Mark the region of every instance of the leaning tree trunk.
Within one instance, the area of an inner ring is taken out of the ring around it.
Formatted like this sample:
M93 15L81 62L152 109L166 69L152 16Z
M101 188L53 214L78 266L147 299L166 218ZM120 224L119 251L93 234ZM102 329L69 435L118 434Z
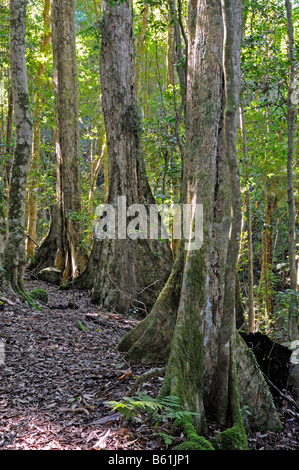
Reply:
M25 263L25 234L24 230L25 220L25 210L26 188L32 140L32 126L29 103L28 86L25 56L26 12L26 0L11 0L10 5L10 43L11 77L13 94L15 123L16 130L14 154L11 169L10 185L8 205L8 232L4 255L4 260L3 267L5 271L2 282L15 290L23 290L22 284L23 274Z
M205 434L207 412L217 416L218 422L231 427L219 440L229 448L247 448L240 408L236 354L236 342L240 353L237 362L253 361L252 357L248 358L244 347L235 333L235 289L236 269L241 223L240 188L238 166L236 156L236 137L238 125L238 101L240 81L241 6L239 0L224 0L222 5L216 0L189 2L189 18L186 144L184 161L183 202L191 205L202 204L204 209L203 226L203 243L200 249L192 250L181 241L180 250L170 277L148 317L120 341L118 349L126 353L125 360L137 360L143 362L164 362L168 357L168 363L161 393L178 396L182 407L197 414L192 423L188 420L182 423L188 438L194 441L194 426L199 434ZM261 374L245 384L255 398L251 402L246 390L246 399L254 407L263 403L255 397L263 387L263 398L275 418L263 417L263 425L270 423L279 424L267 387ZM210 448L207 443L197 437L195 441L206 448ZM186 445L194 449L194 442ZM258 371L255 364L253 370Z
M169 241L150 240L149 233L136 232L136 240L127 231L129 219L125 213L132 204L141 204L145 207L148 215L150 206L154 201L147 178L141 148L141 121L137 104L134 52L134 39L132 21L132 3L123 2L119 5L106 2L103 15L101 53L100 63L102 98L102 104L105 123L107 142L108 166L109 173L108 178L109 187L107 203L115 209L116 229L115 239L108 238L101 240L95 239L93 249L86 272L74 284L78 287L92 287L92 300L104 306L114 308L120 312L126 312L130 308L148 312L167 279L171 270L172 258ZM119 197L124 197L124 228L119 222L122 213L118 209ZM147 229L151 228L147 222Z
M56 196L57 211L56 234L51 227L48 235L56 239L54 243L46 238L43 243L56 248L54 253L41 247L37 254L34 265L31 266L34 272L38 272L45 265L51 266L53 258L55 259L54 266L61 270L61 281L65 282L74 278L79 274L81 263L80 253L81 230L81 185L79 147L78 96L77 89L77 74L75 40L75 0L51 0L52 20L52 34L54 77L55 107L56 125L56 151L57 163Z

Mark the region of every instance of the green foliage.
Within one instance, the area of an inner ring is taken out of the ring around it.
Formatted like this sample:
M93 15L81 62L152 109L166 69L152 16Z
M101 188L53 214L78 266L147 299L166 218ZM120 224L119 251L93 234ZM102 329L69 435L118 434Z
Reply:
M80 330L83 330L81 331L87 332L87 329L79 319L76 323L76 327Z
M134 397L124 397L121 402L112 401L106 402L106 405L119 412L127 419L133 421L141 412L147 415L149 419L155 421L155 425L164 420L170 419L171 420L180 420L187 416L193 415L194 413L183 411L180 406L178 397L172 396L156 398L153 398L145 394L139 394Z
M115 411L117 411L125 417L125 419L133 421L141 413L145 413L151 416L158 413L163 409L163 405L150 397L146 395L139 395L135 397L124 397L121 402L112 401L106 402L106 405L110 407Z
M284 291L278 291L275 295L275 331L271 333L272 339L278 342L284 342L288 336L288 318L291 310L298 319L299 309L298 311L299 299L299 292L295 293L291 289L287 289Z

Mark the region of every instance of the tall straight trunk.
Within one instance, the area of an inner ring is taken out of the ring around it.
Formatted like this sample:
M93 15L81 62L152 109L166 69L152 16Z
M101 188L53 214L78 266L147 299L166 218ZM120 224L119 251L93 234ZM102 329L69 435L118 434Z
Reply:
M254 285L253 270L253 258L252 235L251 206L250 192L247 188L245 195L245 200L247 216L247 227L248 249L248 332L254 332L255 325L254 302L254 293L253 289ZM240 108L240 119L241 129L243 144L243 152L246 163L245 162L246 168L246 180L249 176L249 169L248 154L245 125L244 112L243 108Z
M27 242L26 251L28 260L34 257L35 247L34 241L37 239L37 221L38 217L37 210L37 205L36 188L38 184L38 177L37 175L40 158L40 140L41 136L40 127L40 122L42 107L43 95L43 81L46 67L46 63L43 59L38 68L36 80L36 94L34 110L33 139L33 147L31 161L31 173L28 186L28 201ZM41 43L40 51L43 57L46 53L51 39L50 24L50 0L45 0L43 13L44 27L45 29Z
M6 178L7 192L8 194L9 186L10 175L11 161L11 141L12 137L13 115L13 99L12 88L10 85L8 93L8 113L7 117L6 134Z
M261 273L259 285L260 309L258 324L259 324L261 320L262 311L264 308L264 320L267 331L274 327L274 310L273 287L272 277L273 255L273 251L272 247L273 243L272 238L272 230L273 214L276 206L277 198L269 193L269 182L265 178L265 193L264 227L262 233L262 242L261 265Z
M234 393L235 381L234 373L235 363L235 335L236 313L235 299L236 285L236 269L238 257L241 228L241 205L240 182L238 163L236 152L236 141L239 118L240 64L241 32L241 4L232 0L222 0L222 10L224 29L224 39L223 62L225 90L224 126L224 142L228 164L230 188L230 202L231 220L226 262L222 321L220 328L218 354L218 419L221 424L227 424L230 416L235 419L233 414L236 406Z
M81 183L79 145L78 97L77 84L77 73L75 39L75 0L52 0L52 33L54 76L55 108L56 122L56 146L57 168L56 198L59 214L58 218L59 222L58 247L55 264L62 272L62 282L77 276L80 268L79 251L79 246L81 239L81 224L80 220L81 210Z
M146 362L161 362L168 361L161 395L177 395L183 408L195 413L194 420L183 420L182 425L189 441L184 448L212 448L195 434L194 425L199 434L205 433L207 411L211 417L217 414L219 423L232 426L226 433L228 448L243 449L247 446L240 410L241 397L251 409L265 406L255 396L264 387L267 404L272 402L262 376L253 364L257 376L243 387L239 403L238 379L244 375L244 369L237 376L237 366L244 363L247 352L235 332L235 283L241 220L239 175L236 154L236 139L238 124L238 109L240 74L241 3L237 0L232 1L201 0L197 2L190 0L188 23L188 78L187 85L186 142L183 175L183 204L203 204L203 243L201 249L192 249L188 243L185 247L183 239L170 277L149 315L121 340L118 346L119 351L126 352L125 359ZM238 362L235 354L238 345ZM273 413L276 421L277 415L270 406ZM195 223L191 216L190 225Z
M292 2L289 0L285 0L285 5L287 13L288 45L289 71L289 82L287 108L288 140L288 152L287 167L288 189L288 244L289 258L290 280L290 288L293 293L293 297L290 308L288 319L288 336L291 341L298 338L298 318L296 293L297 289L296 272L296 213L294 193L294 179L293 166L294 144L295 109L292 100L292 95L293 91L292 87L295 77L294 37L292 14Z
M105 2L103 16L100 68L103 112L107 139L108 171L108 194L107 203L115 209L117 222L119 216L118 207L119 197L125 197L125 211L134 204L141 204L148 209L154 201L147 178L141 147L141 123L137 102L132 15L132 3L128 1L118 5ZM118 236L118 222L116 223L116 239L108 238L94 241L93 250L86 270L74 285L92 288L92 300L106 307L114 308L120 312L127 312L130 308L148 312L170 273L172 262L172 256L169 242L162 243L157 240L150 240L146 233L133 240L125 233ZM129 220L125 212L125 231Z
M2 266L4 252L6 236L6 225L5 208L5 204L4 189L3 192L1 187L0 190L0 266Z
M5 244L6 237L7 225L6 221L8 216L8 204L9 192L10 172L12 159L11 154L11 140L12 136L13 114L13 101L12 88L10 83L8 91L8 109L6 127L5 155L5 176L4 181L3 196L1 193L0 210L0 265L2 266Z
M264 179L264 226L262 232L262 243L261 266L261 273L259 285L259 293L261 301L259 317L258 322L260 322L262 311L264 309L264 319L267 330L271 329L274 324L274 304L273 293L272 270L273 263L272 246L273 245L272 238L272 227L273 215L278 197L272 195L271 186L267 174L268 172L266 168ZM270 137L270 127L269 110L267 105L266 110L266 128L267 136ZM268 144L266 144L265 153L265 164L267 167L268 161Z
M24 231L25 219L25 208L26 188L32 140L32 126L29 103L28 86L25 53L26 17L26 0L11 0L10 5L10 48L11 74L16 132L14 154L11 169L10 188L8 206L8 232L4 255L4 261L3 265L5 272L2 276L2 282L15 290L23 290L22 282L25 263L25 235Z
M230 100L224 117L223 112L224 99L231 98L231 92L227 87L227 96L224 96L222 59L223 43L223 29L221 5L217 1L189 2L189 43L186 123L187 129L183 174L183 202L192 206L202 204L204 208L203 233L204 239L201 249L185 251L182 243L171 277L157 301L150 315L119 343L119 350L128 350L126 357L151 361L159 350L162 357L166 355L166 338L172 337L172 342L164 386L164 390L179 397L183 406L191 411L199 413L197 425L202 431L205 425L204 394L217 402L217 388L227 388L230 370L229 364L222 364L226 377L219 377L217 360L219 343L224 348L228 341L229 354L226 359L231 357L233 345L230 340L234 326L234 305L229 305L235 298L235 257L227 261L228 236L231 225L230 211L226 203L231 204L230 191L230 181L237 197L238 179L230 178L230 172L236 171L232 148L236 131L235 106ZM227 398L225 390L218 398L226 417L228 408ZM238 226L230 243L238 244ZM233 246L233 254L238 253L238 246ZM228 125L232 117L233 131ZM235 206L235 222L239 220ZM227 281L227 292L222 288ZM230 156L230 166L228 162L228 152Z
M55 138L56 142L57 173L56 178L56 206L52 215L53 219L47 236L40 247L31 268L35 273L46 266L54 266L61 270L61 281L64 283L78 276L82 264L85 260L80 249L81 233L81 184L79 142L78 102L77 79L76 51L75 42L75 0L51 0L52 49L53 53L55 110L56 126Z
M173 86L174 84L174 31L174 27L171 21L171 16L170 14L168 19L167 36L167 44L166 65L166 74L167 86Z
M170 17L173 23L174 41L173 61L172 65L176 64L176 69L179 80L180 86L180 90L182 101L182 110L185 115L186 107L187 69L187 56L188 42L184 31L182 31L183 26L181 19L182 14L181 10L182 6L180 1L177 8L175 0L168 0L170 11Z
M140 32L137 39L136 48L136 53L137 57L136 62L136 79L137 95L139 98L141 83L142 64L143 56L143 49L145 38L148 21L149 14L150 10L149 8L149 4L145 3L143 13Z

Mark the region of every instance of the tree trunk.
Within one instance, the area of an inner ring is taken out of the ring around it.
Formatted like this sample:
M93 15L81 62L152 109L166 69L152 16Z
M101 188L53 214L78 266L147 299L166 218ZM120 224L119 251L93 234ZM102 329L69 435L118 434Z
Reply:
M185 448L194 448L194 441L205 448L211 448L194 433L194 426L199 434L205 434L207 412L213 416L217 414L219 423L232 427L219 439L226 448L247 448L240 410L236 355L235 314L235 283L241 221L239 175L236 154L236 138L238 122L238 105L240 81L241 6L239 0L219 2L208 0L189 3L188 67L186 143L183 176L183 202L193 205L202 204L204 208L203 227L203 243L200 249L193 250L181 243L180 250L170 277L148 317L122 339L118 346L119 351L126 352L125 360L138 360L142 362L162 362L169 358L161 394L178 396L182 407L197 414L191 422L185 420L182 424L190 441Z
M254 288L253 269L253 259L252 236L251 211L250 191L248 187L245 196L245 200L247 216L247 227L248 249L248 311L248 332L254 332L255 326L254 301L253 288ZM246 163L245 162L246 170L246 181L249 177L249 173L248 175L249 167L246 134L244 115L244 111L243 108L240 108L240 119L241 129L243 144L243 152Z
M274 304L273 293L272 270L273 263L272 242L272 227L273 215L278 198L269 194L269 185L267 180L265 180L265 219L264 228L262 232L262 243L261 266L261 273L259 287L259 291L261 300L260 309L261 311L258 320L258 325L261 320L261 313L264 306L264 320L267 331L274 327Z
M9 187L10 174L11 162L11 140L12 136L13 114L13 100L12 87L10 86L8 93L8 113L7 117L6 136L6 179L7 193L8 195Z
M31 173L29 178L28 191L28 210L27 233L28 233L26 250L27 254L27 260L34 258L35 248L35 244L33 240L37 240L37 222L38 218L37 209L37 204L36 189L38 185L38 178L37 174L40 157L40 120L42 108L43 79L44 77L46 67L46 63L43 59L38 68L36 82L36 96L34 110L33 141L33 147L31 161ZM46 54L51 37L50 28L50 0L45 0L43 15L45 31L41 43L41 52L42 56Z
M181 9L181 5L180 1L177 9L175 0L168 0L170 11L170 16L172 20L173 24L174 39L174 50L173 52L174 56L173 65L174 67L174 60L176 64L176 69L179 80L180 86L180 90L182 101L182 110L185 116L186 106L186 95L187 67L187 59L186 59L188 51L187 50L188 42L184 32L181 17L182 13ZM183 45L183 39L186 42Z
M81 235L81 183L79 149L78 98L77 87L77 74L75 40L75 0L51 0L52 18L52 34L54 77L55 111L56 123L56 148L57 166L56 189L57 219L56 234L50 229L49 234L56 236L56 243L49 243L53 248L56 244L57 251L53 253L49 251L45 252L41 245L36 257L35 262L31 267L37 273L43 265L51 266L54 255L55 259L54 265L62 272L61 280L63 283L78 276L81 266L81 251L80 247ZM43 243L49 244L46 238Z
M3 192L1 186L0 189L0 266L2 267L4 252L6 236L6 226L5 207L4 203L5 199L4 194L4 189Z
M146 175L141 146L141 122L137 105L132 18L132 4L123 3L119 5L106 3L103 15L101 54L100 64L101 70L102 104L106 130L108 162L108 182L109 186L107 203L116 210L116 221L120 215L118 211L119 197L125 197L125 212L132 204L141 204L148 209L154 201ZM148 233L136 235L137 239L131 239L126 232L118 236L119 223L117 222L115 239L108 238L101 240L95 239L92 253L86 270L74 284L78 287L92 287L92 300L104 306L114 308L119 312L126 312L131 308L148 313L169 275L172 263L172 256L168 239L164 244L157 240L149 240ZM125 214L125 229L130 218Z
M15 290L23 290L22 282L25 263L25 235L24 231L25 219L25 208L26 188L30 155L32 142L32 126L29 103L28 86L25 56L26 12L26 0L11 0L10 5L10 46L11 74L16 132L14 154L11 169L10 188L8 206L8 232L4 255L4 261L3 266L6 272L2 276L2 283Z
M294 193L293 154L294 156L294 137L295 115L295 109L292 100L292 96L293 90L292 86L295 79L294 35L293 32L292 7L292 2L289 0L285 0L285 5L287 13L288 41L289 71L289 83L287 109L288 139L288 155L287 166L288 188L288 246L289 256L290 278L290 288L293 293L293 297L288 318L288 339L292 341L298 338L298 318L296 293L297 289L296 268L296 213Z
M81 239L81 225L80 221L81 207L81 185L79 149L78 93L77 88L77 74L75 40L75 0L52 0L52 13L53 57L54 68L56 132L57 180L56 193L59 216L59 225L58 248L55 264L62 272L62 282L77 276L80 268L79 251L79 246Z
M167 86L173 86L174 84L174 31L174 27L172 23L171 22L171 16L170 14L168 19L167 36L167 44L166 65L166 74Z
M137 57L136 62L136 82L137 92L137 96L138 98L140 94L141 80L142 67L143 53L143 48L146 32L149 14L150 10L149 9L149 4L145 3L143 13L140 32L138 38L137 37L136 52Z

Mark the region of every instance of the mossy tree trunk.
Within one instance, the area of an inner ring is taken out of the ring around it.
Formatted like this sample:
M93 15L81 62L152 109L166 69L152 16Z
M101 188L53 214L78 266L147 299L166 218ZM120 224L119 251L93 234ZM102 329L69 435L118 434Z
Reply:
M184 408L197 414L191 426L185 424L186 434L192 439L193 424L199 434L205 434L207 411L217 416L218 422L230 428L230 440L237 429L235 448L247 448L240 410L236 367L235 288L236 271L241 225L240 184L236 150L236 138L238 126L238 106L240 79L241 4L239 0L225 0L222 4L216 0L189 2L188 37L188 79L187 83L186 140L183 174L183 203L202 204L204 209L203 226L203 246L198 250L185 249L183 241L171 275L159 296L149 316L119 342L118 349L125 352L125 359L151 363L168 361L161 394L176 395Z
M3 267L6 272L2 274L2 283L15 290L23 290L22 284L23 274L25 263L25 233L24 229L25 221L25 210L26 188L32 140L32 125L29 102L27 74L26 68L25 51L26 19L26 6L27 2L24 0L11 0L10 5L10 43L11 77L13 95L15 124L16 130L14 154L11 168L9 198L8 203L8 230L6 244L4 254Z
M133 204L141 204L148 209L155 202L148 183L141 147L141 123L137 102L134 51L134 40L132 20L132 2L124 2L119 5L105 2L103 16L100 66L101 75L102 103L107 141L108 167L108 194L107 203L116 210L116 239L95 240L92 253L86 270L74 284L78 287L92 287L92 300L104 306L114 308L119 312L127 312L131 307L148 312L167 279L172 268L172 256L169 241L150 240L147 232L132 240L126 232L119 237L118 212L117 213L119 197L126 197L124 211ZM125 230L130 219L125 213Z

